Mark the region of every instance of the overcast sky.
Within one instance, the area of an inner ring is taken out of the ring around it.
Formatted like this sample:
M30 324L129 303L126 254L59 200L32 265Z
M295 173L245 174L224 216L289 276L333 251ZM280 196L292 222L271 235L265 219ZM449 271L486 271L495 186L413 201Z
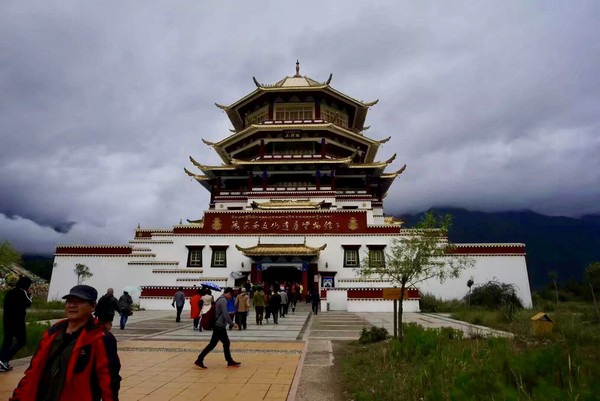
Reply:
M193 171L188 155L211 165L222 162L201 139L216 141L229 135L230 121L213 103L230 104L256 89L251 77L268 84L295 73L295 60L301 60L301 74L323 82L333 73L332 87L362 101L381 100L367 115L368 137L393 139L380 148L378 161L399 154L388 172L407 166L386 197L387 214L413 213L435 206L453 206L482 211L530 209L544 214L574 216L600 212L600 2L507 1L489 2L391 2L387 5L368 5L363 1L328 1L126 2L1 1L0 5L0 241L9 239L20 252L52 253L57 244L123 244L133 238L135 227L170 228L181 220L201 218L209 200L208 192L183 172L184 166Z

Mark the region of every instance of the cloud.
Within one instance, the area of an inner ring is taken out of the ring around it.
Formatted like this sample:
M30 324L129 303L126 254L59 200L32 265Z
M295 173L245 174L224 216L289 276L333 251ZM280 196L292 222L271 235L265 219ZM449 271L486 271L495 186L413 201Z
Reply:
M254 90L252 76L267 84L293 74L296 58L301 61L301 73L323 82L333 72L332 86L358 100L381 100L369 111L367 135L377 139L393 136L377 155L380 161L398 153L391 172L406 163L409 168L396 181L386 199L387 212L406 213L442 205L490 211L527 208L547 214L575 216L598 212L600 97L599 3L582 1L576 4L511 2L434 4L407 2L372 4L354 1L320 3L310 1L296 7L283 2L208 4L189 2L139 5L133 2L81 3L65 1L58 4L9 1L0 5L0 183L0 238L15 242L21 251L52 252L57 243L123 243L130 239L138 222L147 227L168 227L188 218L197 220L208 205L208 193L183 173L190 155L208 165L222 162L200 138L216 141L229 135L230 121L213 103L230 104Z

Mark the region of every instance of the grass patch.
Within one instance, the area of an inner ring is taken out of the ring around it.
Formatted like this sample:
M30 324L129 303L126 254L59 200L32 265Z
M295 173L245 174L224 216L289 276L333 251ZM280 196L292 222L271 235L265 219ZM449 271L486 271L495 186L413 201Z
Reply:
M341 367L342 381L346 394L355 401L372 400L384 401L401 399L406 401L431 400L597 400L600 393L600 366L597 362L600 353L595 343L582 343L558 338L535 341L518 337L514 339L500 338L472 339L463 337L462 333L452 329L428 330L414 324L407 324L405 328L405 338L403 342L395 340L371 344L354 343L351 350L342 356Z

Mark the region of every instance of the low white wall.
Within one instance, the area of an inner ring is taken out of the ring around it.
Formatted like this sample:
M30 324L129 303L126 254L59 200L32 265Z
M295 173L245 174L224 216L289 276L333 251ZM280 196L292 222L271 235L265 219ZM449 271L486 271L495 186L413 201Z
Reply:
M393 300L373 299L347 299L347 291L343 291L338 288L338 289L327 292L327 298L321 300L321 311L328 311L369 312L393 312ZM411 299L403 301L404 312L420 312L419 300L415 299Z
M171 306L173 298L172 297L166 298L146 298L142 297L140 300L140 308L148 310L173 310L174 314L175 314L176 309ZM190 309L189 298L186 298L186 302L184 306L183 313L188 312L188 315Z
M389 300L371 299L364 300L348 300L347 312L393 312L393 301ZM403 303L403 312L420 312L418 300L405 300Z
M346 311L347 309L347 291L336 290L334 291L327 291L327 298L321 301L321 310L326 311L324 310L337 311L335 310ZM327 308L327 304L329 304L329 308Z

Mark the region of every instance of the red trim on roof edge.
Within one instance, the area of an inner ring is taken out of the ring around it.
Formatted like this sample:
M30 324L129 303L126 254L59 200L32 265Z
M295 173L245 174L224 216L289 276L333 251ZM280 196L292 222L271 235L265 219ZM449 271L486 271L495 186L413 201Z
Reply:
M55 254L64 254L95 255L127 255L132 253L133 246L92 246L94 245L86 246L60 246L60 245L56 247Z

